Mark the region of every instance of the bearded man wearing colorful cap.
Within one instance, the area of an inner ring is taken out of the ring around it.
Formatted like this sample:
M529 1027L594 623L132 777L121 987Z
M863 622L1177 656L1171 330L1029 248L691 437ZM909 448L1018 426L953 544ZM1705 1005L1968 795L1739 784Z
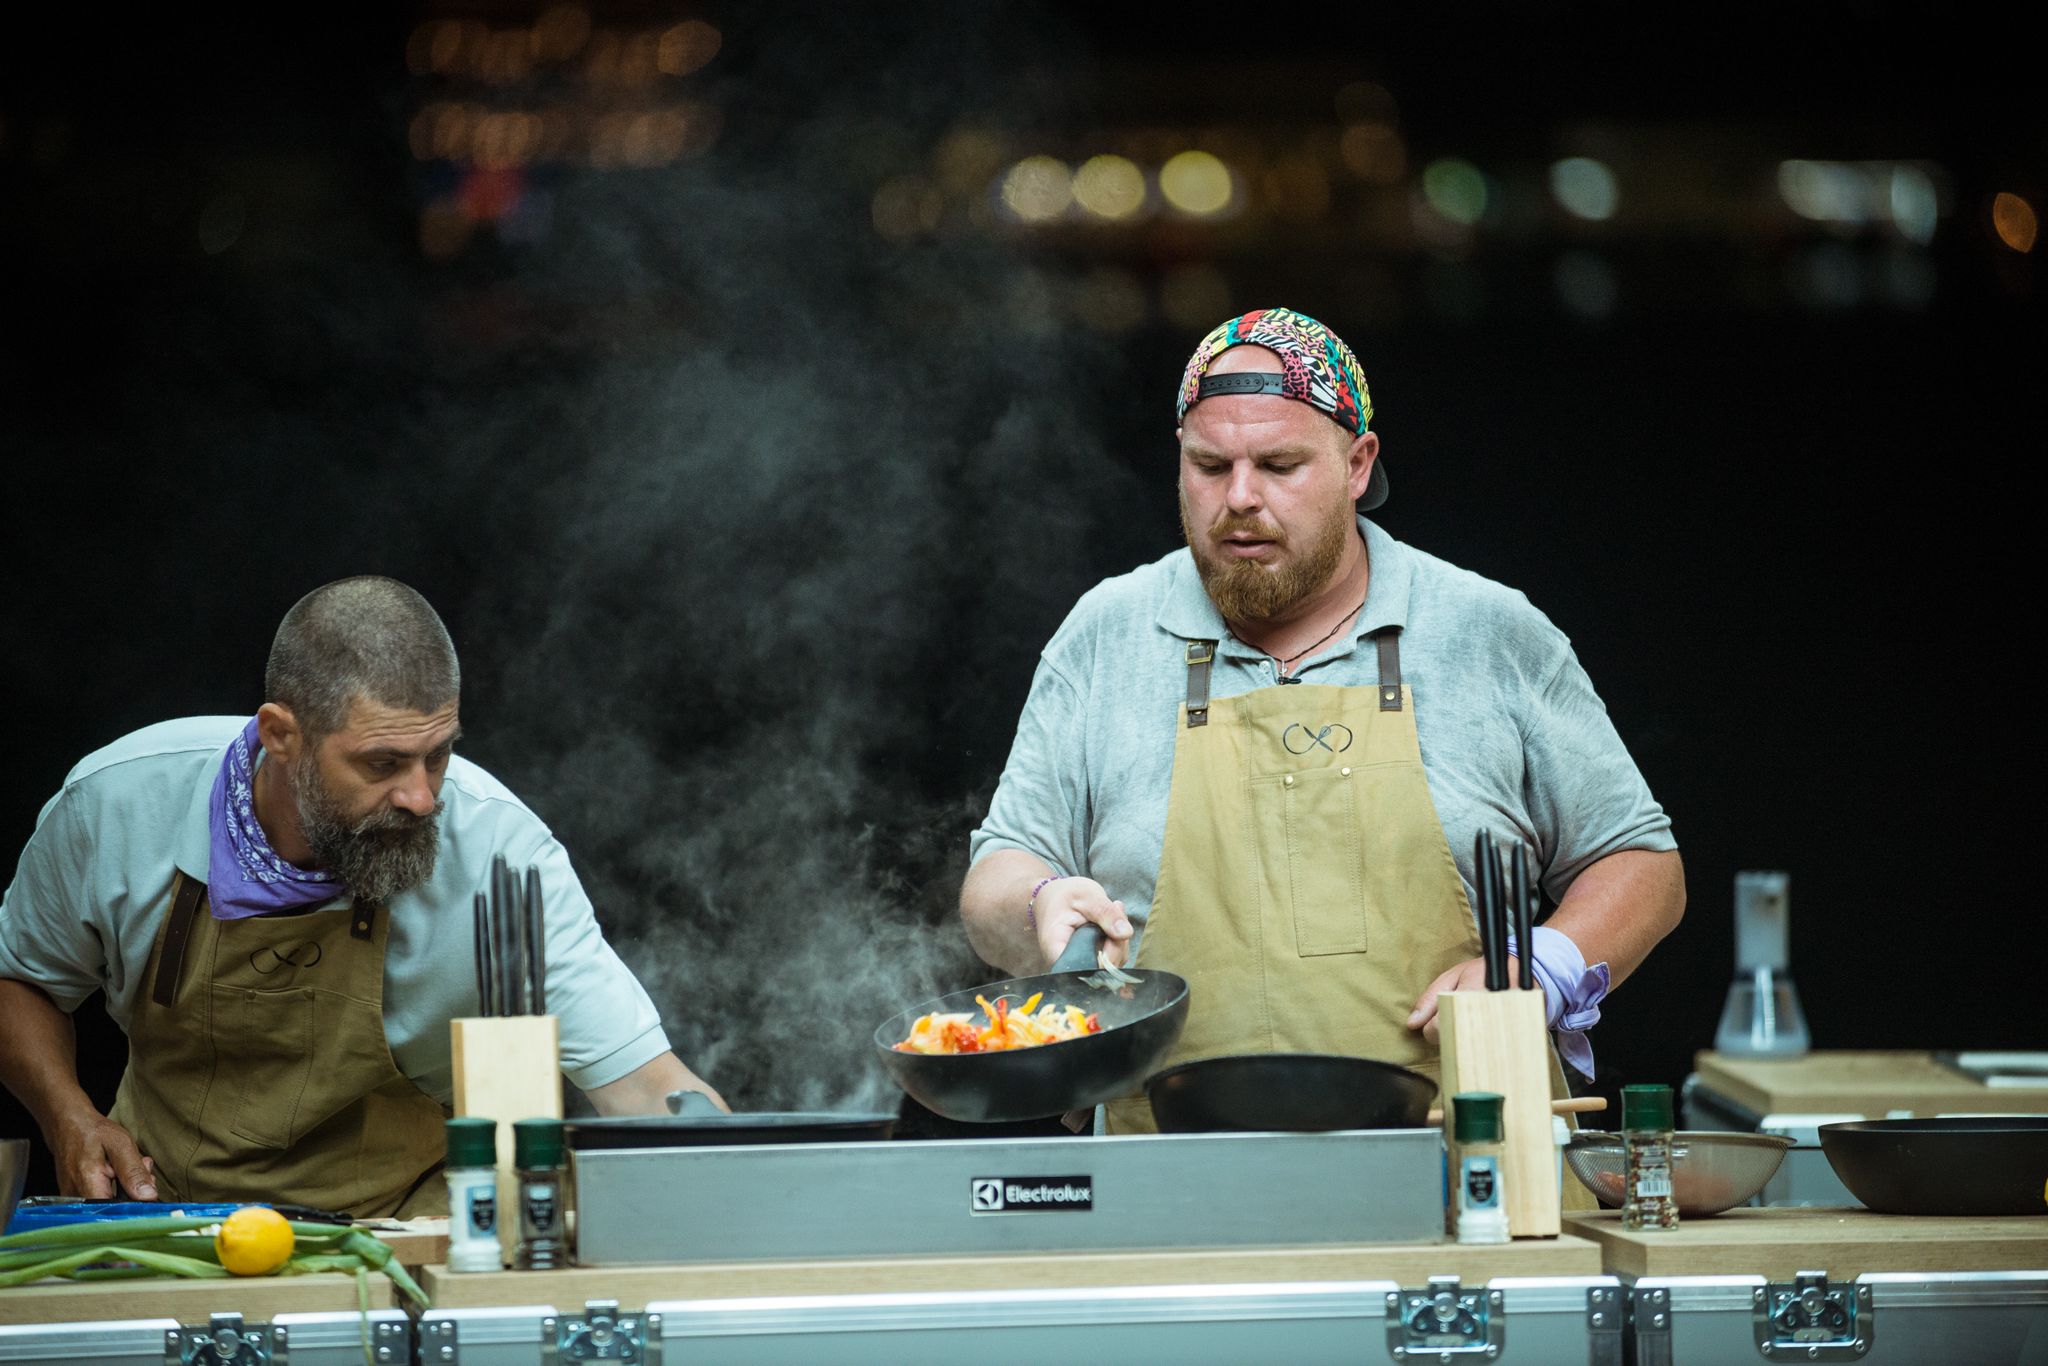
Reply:
M1482 985L1472 852L1480 829L1531 849L1554 913L1532 932L1531 959L1563 1058L1592 1075L1588 1029L1607 990L1636 968L1683 914L1683 876L1670 828L1563 635L1523 595L1398 541L1366 516L1389 496L1369 390L1353 351L1323 324L1295 311L1269 308L1226 321L1197 346L1179 388L1180 504L1187 547L1090 590L1042 652L1011 755L985 821L973 836L961 912L972 943L987 962L1020 975L1045 971L1084 922L1102 928L1111 962L1176 971L1192 983L1189 1023L1166 1064L1225 1053L1306 1051L1373 1057L1437 1075L1436 994ZM1140 1097L1106 1107L1111 1132L1150 1130L1150 1113Z

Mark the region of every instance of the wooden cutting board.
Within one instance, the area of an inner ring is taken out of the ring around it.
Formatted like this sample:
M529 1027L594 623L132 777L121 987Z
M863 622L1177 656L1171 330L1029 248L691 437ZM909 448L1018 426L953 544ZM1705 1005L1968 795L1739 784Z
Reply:
M1567 1231L1600 1244L1606 1271L1625 1276L1758 1275L1783 1282L1801 1270L1822 1270L1834 1281L1868 1272L1964 1272L2048 1269L2048 1216L1990 1217L1887 1216L1858 1208L1739 1208L1717 1215L1682 1222L1678 1229L1661 1232L1628 1232L1622 1228L1619 1210L1566 1217Z
M359 1304L356 1278L343 1272L287 1277L236 1277L212 1280L172 1279L75 1283L53 1280L0 1289L0 1324L31 1324L169 1318L184 1324L204 1324L212 1313L240 1313L248 1323L270 1321L276 1314L357 1310ZM369 1275L370 1308L390 1308L398 1303L396 1288L380 1273Z
M426 1216L405 1220L369 1220L361 1226L392 1248L400 1263L411 1269L446 1260L449 1237L449 1216Z
M2048 1113L2048 1088L1991 1088L1936 1061L1930 1053L1906 1051L1817 1051L1797 1058L1767 1059L1726 1056L1707 1050L1696 1055L1694 1066L1700 1085L1760 1116L1777 1113L1852 1113L1879 1119L1894 1111L1923 1115L1975 1112Z
M453 1274L442 1266L426 1267L421 1281L437 1308L531 1305L580 1306L590 1299L615 1299L629 1310L665 1300L762 1296L1346 1280L1392 1280L1403 1286L1425 1285L1429 1275L1456 1275L1469 1286L1499 1276L1589 1276L1601 1274L1599 1248L1591 1241L1565 1236L1490 1246L1412 1244L1170 1252L1086 1253L605 1267Z

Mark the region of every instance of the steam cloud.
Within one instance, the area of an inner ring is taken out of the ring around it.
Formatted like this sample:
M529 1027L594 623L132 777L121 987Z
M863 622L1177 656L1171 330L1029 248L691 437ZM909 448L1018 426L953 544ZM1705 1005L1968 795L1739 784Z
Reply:
M472 755L494 768L547 819L570 850L613 942L661 1007L678 1052L741 1109L895 1107L899 1095L871 1058L870 1031L898 1008L996 975L973 959L953 914L968 833L984 809L1037 648L1101 562L1087 547L1098 517L1132 496L1089 414L1119 359L1075 329L1020 324L1016 299L1052 296L1060 281L973 233L888 248L869 225L875 172L923 155L953 121L988 104L1027 24L996 31L937 6L838 32L781 24L719 92L729 132L716 152L670 175L598 178L559 187L557 224L543 258L520 264L516 297L472 300L532 363L456 382L407 440L436 451L498 548L462 618ZM600 300L609 335L548 355L548 299Z

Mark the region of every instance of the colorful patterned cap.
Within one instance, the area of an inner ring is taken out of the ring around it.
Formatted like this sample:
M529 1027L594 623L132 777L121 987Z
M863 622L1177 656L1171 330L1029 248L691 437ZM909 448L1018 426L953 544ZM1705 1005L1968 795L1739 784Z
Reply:
M1349 346L1317 320L1288 308L1254 310L1219 325L1197 346L1185 370L1178 395L1177 419L1184 419L1188 408L1203 398L1226 394L1270 393L1310 404L1356 435L1368 431L1373 409L1363 371ZM1269 348L1281 358L1280 373L1246 372L1208 377L1207 371L1216 358L1231 347L1250 344ZM1385 500L1389 488L1383 462L1376 459L1368 489L1360 501L1360 508L1370 511Z

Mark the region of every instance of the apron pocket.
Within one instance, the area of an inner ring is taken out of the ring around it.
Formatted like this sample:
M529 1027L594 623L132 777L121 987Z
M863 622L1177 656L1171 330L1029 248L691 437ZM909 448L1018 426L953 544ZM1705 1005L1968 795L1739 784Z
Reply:
M226 1119L229 1132L264 1149L285 1149L294 1141L300 1100L309 1082L314 1059L315 991L303 988L267 992L216 986L214 1040L219 1068L231 1079L232 1109Z
M1291 915L1297 954L1306 957L1366 952L1367 916L1357 784L1351 772L1328 768L1252 779L1249 783L1262 905Z

